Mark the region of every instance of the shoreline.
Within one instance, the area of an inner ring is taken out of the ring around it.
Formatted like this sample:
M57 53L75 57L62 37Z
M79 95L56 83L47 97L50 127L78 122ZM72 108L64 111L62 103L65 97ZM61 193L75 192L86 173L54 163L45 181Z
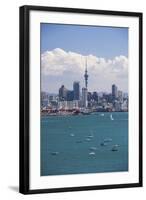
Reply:
M48 116L55 116L53 117L58 116L81 116L82 114L82 116L86 115L90 115L100 113L128 113L128 111L98 111L94 112L96 111L92 112L92 110L90 113L90 111L86 113L81 112L77 113L68 112L56 113L42 113L41 111L41 117Z

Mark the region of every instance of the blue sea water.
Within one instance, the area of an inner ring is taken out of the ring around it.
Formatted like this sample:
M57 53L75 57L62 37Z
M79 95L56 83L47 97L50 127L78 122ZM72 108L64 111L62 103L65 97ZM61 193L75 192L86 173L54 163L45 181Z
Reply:
M76 174L83 173L117 172L124 171L128 171L128 112L112 112L113 121L110 117L111 113L106 113L96 113L88 115L66 116L49 116L41 117L41 172L41 176L54 175ZM112 151L113 145L120 145L117 147L117 151ZM110 141L105 142L103 141L107 139Z

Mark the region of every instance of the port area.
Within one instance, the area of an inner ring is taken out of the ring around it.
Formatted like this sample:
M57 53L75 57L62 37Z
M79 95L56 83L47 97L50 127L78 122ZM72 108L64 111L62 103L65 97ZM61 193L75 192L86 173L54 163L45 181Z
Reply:
M112 112L118 112L114 110L103 110L93 109L85 108L87 109L83 108L85 109L79 108L81 109L42 109L41 112L41 116L63 116L74 115L72 116L81 115L88 115L97 113ZM122 112L128 112L126 111L119 111Z

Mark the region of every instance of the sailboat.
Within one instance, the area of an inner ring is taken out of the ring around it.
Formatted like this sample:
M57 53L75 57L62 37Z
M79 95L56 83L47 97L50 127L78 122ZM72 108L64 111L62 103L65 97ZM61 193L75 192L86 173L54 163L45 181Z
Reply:
M94 136L92 130L89 135L86 137L90 138L93 138Z
M114 119L112 115L111 113L110 118L111 120L115 120Z

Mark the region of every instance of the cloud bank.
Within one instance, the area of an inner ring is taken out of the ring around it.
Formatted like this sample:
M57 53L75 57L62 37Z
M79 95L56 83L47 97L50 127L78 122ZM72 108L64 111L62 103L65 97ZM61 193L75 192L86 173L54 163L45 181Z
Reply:
M122 55L114 57L113 59L107 59L95 56L91 54L86 56L73 52L67 52L59 48L57 48L51 51L47 51L41 54L41 63L42 85L42 89L53 92L53 90L57 91L61 83L68 87L72 87L72 81L81 81L81 87L84 87L84 79L85 63L87 59L87 63L89 78L89 89L92 91L111 91L111 85L114 83L118 85L120 90L121 89L124 91L128 91L128 58ZM71 89L73 88L68 88Z

